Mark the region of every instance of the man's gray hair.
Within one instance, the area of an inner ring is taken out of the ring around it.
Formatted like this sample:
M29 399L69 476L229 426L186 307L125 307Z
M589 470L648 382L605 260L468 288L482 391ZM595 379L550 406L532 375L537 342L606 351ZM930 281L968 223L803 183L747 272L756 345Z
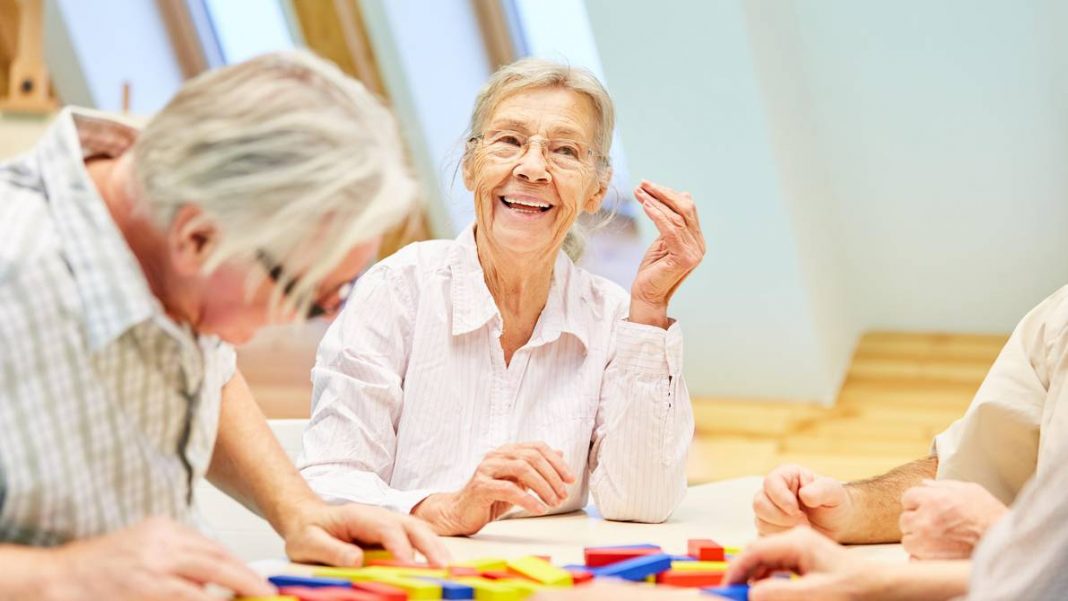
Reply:
M412 211L417 187L409 172L395 121L387 109L358 82L342 73L335 65L301 50L270 54L203 74L185 84L173 99L147 124L133 148L136 194L144 199L161 225L167 225L182 205L197 204L222 235L205 268L209 272L232 258L252 259L262 252L284 267L282 283L275 290L272 307L285 300L300 312L311 303L323 279L335 269L352 248L379 235ZM291 285L287 300L281 298L284 286ZM310 243L314 258L305 257ZM290 280L298 269L301 277Z
M609 156L614 129L614 105L606 89L593 73L587 69L538 58L525 58L504 66L496 71L478 93L470 121L463 161L470 161L477 146L472 141L483 134L486 125L500 101L522 91L538 88L564 88L586 96L592 102L597 118L592 148L596 158L596 173L606 186L611 173ZM581 225L577 220L567 235L563 244L564 251L573 259L577 260L582 254L585 244L585 236Z

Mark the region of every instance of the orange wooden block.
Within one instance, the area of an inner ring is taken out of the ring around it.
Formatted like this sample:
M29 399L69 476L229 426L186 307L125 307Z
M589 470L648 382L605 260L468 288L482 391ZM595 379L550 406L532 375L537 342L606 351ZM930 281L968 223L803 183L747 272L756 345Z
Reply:
M451 566L447 568L447 572L450 578L467 577L477 577L481 574L479 568L464 566Z
M679 587L694 587L719 586L722 582L725 572L711 572L671 570L656 575L656 583L658 584Z
M688 555L700 561L726 561L725 552L723 546L710 539L692 539L688 541Z

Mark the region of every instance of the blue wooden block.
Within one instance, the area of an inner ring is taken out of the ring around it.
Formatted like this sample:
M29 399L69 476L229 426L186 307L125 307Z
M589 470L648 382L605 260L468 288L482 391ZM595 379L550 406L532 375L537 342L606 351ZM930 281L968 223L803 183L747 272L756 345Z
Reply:
M452 599L461 600L470 600L474 599L475 592L473 587L460 583L442 579L427 577L418 577L418 579L433 582L442 586L441 599L452 600Z
M671 559L675 562L688 562L697 561L697 559L691 556L687 555L673 555Z
M735 601L748 601L749 584L738 584L734 585L702 588L701 592L705 594L710 594Z
M668 554L654 554L626 560L602 567L588 570L598 577L614 577L634 581L640 581L651 575L657 574L671 569L672 556Z
M351 582L343 579L284 575L271 576L269 580L273 585L280 588L283 587L294 586L314 588L335 587L352 588Z

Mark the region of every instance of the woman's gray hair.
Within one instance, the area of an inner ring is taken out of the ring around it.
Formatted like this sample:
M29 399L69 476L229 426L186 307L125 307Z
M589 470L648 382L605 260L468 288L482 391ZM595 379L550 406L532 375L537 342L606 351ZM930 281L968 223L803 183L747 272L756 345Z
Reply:
M606 186L611 173L609 156L614 129L614 105L606 89L590 70L539 58L525 58L504 66L496 71L478 93L468 129L463 160L465 164L470 161L477 146L473 141L484 133L484 128L500 101L522 91L538 88L564 88L586 96L591 101L597 116L597 122L592 147L596 160L596 173ZM582 225L577 219L565 238L563 249L574 261L582 255L585 245L585 233Z
M204 268L207 272L234 258L252 259L262 252L284 267L281 285L276 286L271 306L276 309L284 302L299 311L310 305L322 281L354 247L381 234L413 209L417 187L409 172L395 121L389 111L357 81L345 75L333 64L302 51L267 54L245 62L205 73L186 83L177 94L146 126L133 147L135 194L143 198L162 227L168 225L179 208L189 203L201 207L205 218L220 229L220 240ZM281 293L290 284L286 299Z

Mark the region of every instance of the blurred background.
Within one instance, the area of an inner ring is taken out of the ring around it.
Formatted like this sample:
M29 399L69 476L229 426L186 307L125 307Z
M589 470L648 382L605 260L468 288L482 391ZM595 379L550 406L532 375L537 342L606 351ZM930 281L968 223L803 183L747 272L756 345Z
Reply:
M630 190L641 177L693 192L709 242L708 257L677 294L671 311L686 331L686 373L699 423L689 474L694 483L763 471L782 461L799 461L840 478L864 477L927 453L932 436L961 414L1017 319L1068 279L1068 91L1068 3L1052 0L407 0L0 0L0 160L26 150L43 131L57 107L72 103L148 120L189 76L271 50L305 47L333 61L384 99L398 116L424 195L420 213L390 237L385 254L413 240L455 236L472 218L471 198L455 175L463 135L476 91L496 67L524 56L542 56L589 68L603 79L618 107L612 223L592 239L583 266L627 286L654 230L635 209ZM239 351L240 363L268 417L303 417L309 414L309 371L325 322L266 333Z

